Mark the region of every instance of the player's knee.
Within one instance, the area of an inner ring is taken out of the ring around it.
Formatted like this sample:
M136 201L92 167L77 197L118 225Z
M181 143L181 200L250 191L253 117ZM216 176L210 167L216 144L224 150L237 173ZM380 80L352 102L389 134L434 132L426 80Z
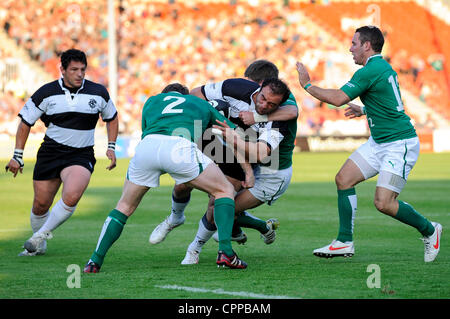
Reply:
M215 198L226 197L234 198L234 191L235 193L234 186L229 182L227 181L221 185L220 186L215 194L212 194Z
M389 201L385 199L376 197L374 200L374 204L378 211L379 211L384 214L388 215L393 216L394 213L392 207L392 203Z
M192 188L184 184L177 184L179 185L175 185L173 189L173 194L175 198L185 198L185 197L189 196L190 192L191 192Z
M62 198L64 203L68 206L71 207L76 206L81 197L82 194L77 193L73 192L74 193L63 194Z
M51 204L44 203L40 203L34 202L33 205L32 210L33 214L39 216L44 215L47 211L48 213L49 207L50 209Z
M347 185L347 181L345 175L340 172L335 176L335 183L338 189L345 189L350 188Z

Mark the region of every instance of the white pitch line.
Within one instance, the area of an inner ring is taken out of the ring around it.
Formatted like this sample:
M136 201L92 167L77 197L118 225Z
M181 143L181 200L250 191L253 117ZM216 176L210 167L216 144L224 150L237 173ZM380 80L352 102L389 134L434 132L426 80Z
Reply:
M190 292L203 293L210 293L235 296L250 298L273 299L300 299L296 297L285 296L269 295L259 294L248 292L240 291L236 292L230 291L226 291L222 289L209 289L192 287L173 285L155 285L155 287L165 289L182 290Z

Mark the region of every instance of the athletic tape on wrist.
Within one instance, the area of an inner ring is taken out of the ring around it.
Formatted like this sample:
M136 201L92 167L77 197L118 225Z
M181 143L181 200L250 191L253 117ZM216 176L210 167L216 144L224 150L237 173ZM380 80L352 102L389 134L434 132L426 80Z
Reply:
M254 117L254 121L257 122L268 122L268 115L262 115L256 112L253 112Z
M15 149L14 152L14 154L12 158L13 159L19 163L20 167L22 167L24 166L23 155L23 149Z
M108 149L115 151L116 142L112 141L108 142Z

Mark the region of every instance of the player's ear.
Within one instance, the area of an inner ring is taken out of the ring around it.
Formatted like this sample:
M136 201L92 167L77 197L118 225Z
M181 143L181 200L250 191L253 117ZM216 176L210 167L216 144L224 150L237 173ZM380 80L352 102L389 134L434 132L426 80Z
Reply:
M370 41L367 41L363 43L363 47L365 51L368 51L372 49Z

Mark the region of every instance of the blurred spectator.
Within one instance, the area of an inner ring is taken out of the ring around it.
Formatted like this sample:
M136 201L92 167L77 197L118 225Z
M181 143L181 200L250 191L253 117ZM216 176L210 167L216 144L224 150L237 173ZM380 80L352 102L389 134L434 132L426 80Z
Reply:
M242 77L246 66L256 59L272 60L280 70L280 77L287 82L303 109L299 118L299 133L310 132L318 135L325 119L339 120L345 118L341 109L331 109L306 95L298 85L295 63L297 59L308 60L307 64L316 68L314 81L322 82L326 86L340 87L342 80L352 73L353 62L343 59L337 53L340 49L332 37L304 18L301 10L292 9L292 5L284 6L282 1L246 3L238 1L233 5L218 3L201 4L193 1L167 3L139 0L122 0L116 8L116 22L118 29L118 96L115 102L121 115L121 133L134 134L140 131L140 115L141 107L149 96L157 93L169 82L181 81L191 88L207 82L213 82L232 77ZM108 21L106 1L78 0L67 2L56 0L39 1L31 0L3 0L0 9L0 25L16 43L26 50L31 57L42 65L43 69L54 77L59 77L59 56L62 51L74 47L84 50L90 58L86 77L108 86ZM388 53L392 58L392 63L399 73L412 78L410 86L416 88L415 92L427 102L430 94L429 88L421 76L427 66L420 56L409 56L406 51L393 52L390 45ZM14 93L17 103L22 104L23 94L18 83L11 82L9 91ZM436 69L442 68L442 57L434 55L426 61ZM0 94L0 102L11 101Z

